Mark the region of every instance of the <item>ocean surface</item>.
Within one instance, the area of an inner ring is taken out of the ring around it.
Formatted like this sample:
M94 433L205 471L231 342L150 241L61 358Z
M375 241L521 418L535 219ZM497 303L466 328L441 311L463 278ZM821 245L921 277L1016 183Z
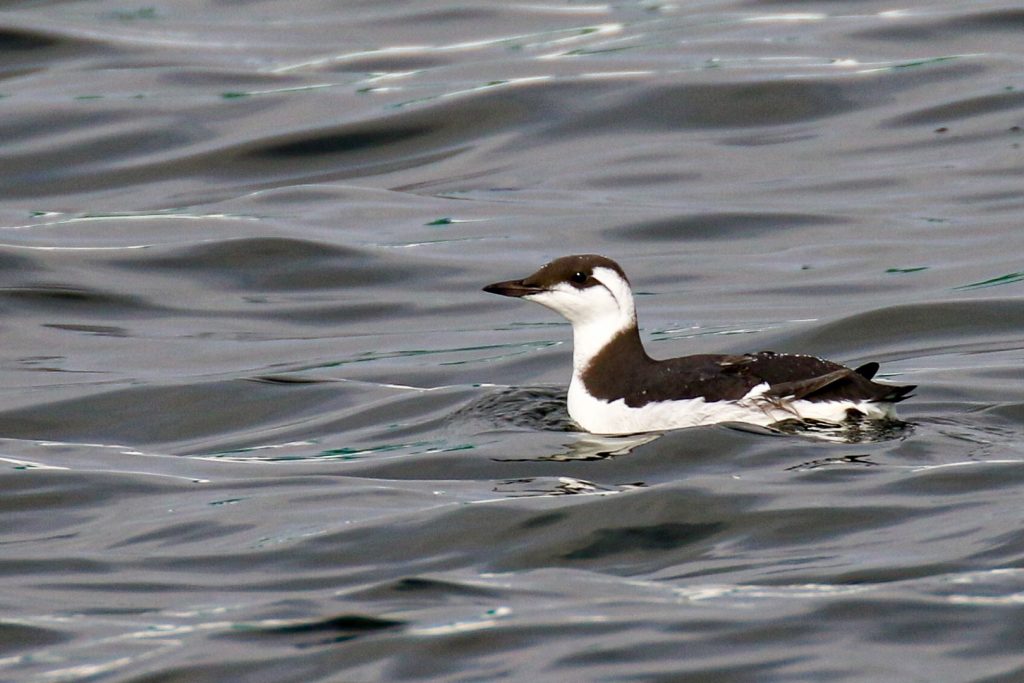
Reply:
M0 681L153 683L443 681L1024 682L1024 10L1017 3L731 0L680 2L450 2L161 0L29 1L3 3L0 40ZM485 283L524 276L557 255L590 252L618 259L635 284L642 336L652 356L769 350L811 353L851 364L880 361L883 380L920 386L899 412L906 424L838 439L722 425L635 437L597 438L575 430L564 409L572 353L570 326L547 309L481 292Z

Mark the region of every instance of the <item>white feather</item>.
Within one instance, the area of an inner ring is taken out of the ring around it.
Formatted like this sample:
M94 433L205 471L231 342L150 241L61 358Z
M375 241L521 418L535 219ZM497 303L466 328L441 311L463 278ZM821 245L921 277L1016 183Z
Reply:
M893 416L892 404L843 401L814 402L801 400L789 402L762 398L767 384L758 385L739 401L706 401L702 398L654 402L635 408L626 405L624 400L607 401L590 395L581 381L575 381L575 376L568 393L568 410L573 419L586 431L597 434L624 434L651 431L660 431L726 422L737 422L765 426L794 418L839 423L848 418L847 410L854 409L871 419L879 419Z

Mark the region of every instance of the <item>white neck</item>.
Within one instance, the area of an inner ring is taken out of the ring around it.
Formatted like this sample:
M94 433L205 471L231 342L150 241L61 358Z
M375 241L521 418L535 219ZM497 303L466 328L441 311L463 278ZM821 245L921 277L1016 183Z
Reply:
M594 274L607 288L608 292L596 289L595 294L605 296L610 292L615 305L596 306L584 315L572 316L571 320L573 327L573 355L574 377L580 375L600 351L621 332L637 326L635 306L631 289L627 283L613 271L603 268L596 268Z
M636 326L635 315L627 318L610 319L601 318L573 324L573 376L579 376L590 364L593 359L621 332Z

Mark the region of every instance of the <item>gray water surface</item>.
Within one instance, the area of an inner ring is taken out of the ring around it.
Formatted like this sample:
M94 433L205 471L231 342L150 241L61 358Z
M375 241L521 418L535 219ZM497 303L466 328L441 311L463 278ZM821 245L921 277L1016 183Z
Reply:
M1024 70L1024 11L998 2L936 2L900 8L882 2L498 3L168 2L140 5L106 2L8 2L0 25L0 680L22 681L731 681L1024 681ZM842 441L721 426L610 440L575 431L563 406L571 360L570 327L548 310L482 293L484 283L526 275L551 257L592 251L618 259L634 282L643 338L653 356L768 350L812 353L850 364L880 361L883 379L921 387L901 408L906 427Z

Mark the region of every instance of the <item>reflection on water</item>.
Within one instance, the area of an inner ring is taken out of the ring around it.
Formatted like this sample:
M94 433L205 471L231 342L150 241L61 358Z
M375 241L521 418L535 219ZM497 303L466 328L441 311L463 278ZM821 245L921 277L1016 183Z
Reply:
M91 3L8 2L0 27L0 474L2 481L0 676L3 680L585 680L944 680L1019 680L1022 540L1018 509L1024 478L1020 152L1024 121L1017 9L982 1L899 8L874 2L526 4L460 3L179 3L135 7L103 0ZM642 333L658 356L770 349L817 354L853 365L878 360L887 380L921 386L899 411L906 424L760 429L730 425L606 439L575 431L564 408L571 329L541 308L496 306L479 288L569 252L612 255L634 278Z

